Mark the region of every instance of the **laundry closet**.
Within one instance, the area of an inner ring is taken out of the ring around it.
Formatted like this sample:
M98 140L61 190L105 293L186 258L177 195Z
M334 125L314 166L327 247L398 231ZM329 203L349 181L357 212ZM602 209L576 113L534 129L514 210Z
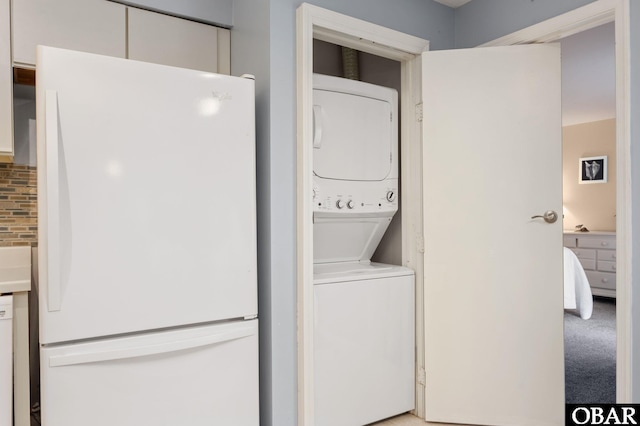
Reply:
M313 108L314 123L313 143L314 357L314 401L316 426L366 424L412 410L415 402L415 271L402 266L401 254L400 181L399 112L400 66L397 62L316 40L314 44Z

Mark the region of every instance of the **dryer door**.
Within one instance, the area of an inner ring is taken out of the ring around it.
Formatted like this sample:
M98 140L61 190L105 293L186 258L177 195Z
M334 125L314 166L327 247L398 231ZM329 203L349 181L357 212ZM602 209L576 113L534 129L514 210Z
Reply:
M365 181L380 181L390 176L392 159L392 148L396 142L397 132L393 131L392 107L389 102L368 97L326 90L314 89L314 138L313 169L316 176L329 179Z

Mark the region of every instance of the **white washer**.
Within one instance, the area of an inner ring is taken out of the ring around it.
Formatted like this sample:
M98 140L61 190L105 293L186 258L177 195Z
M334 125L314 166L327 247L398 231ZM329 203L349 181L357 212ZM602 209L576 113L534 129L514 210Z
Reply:
M363 425L414 409L414 273L410 268L380 264L341 263L314 265L314 334L315 426L346 426Z

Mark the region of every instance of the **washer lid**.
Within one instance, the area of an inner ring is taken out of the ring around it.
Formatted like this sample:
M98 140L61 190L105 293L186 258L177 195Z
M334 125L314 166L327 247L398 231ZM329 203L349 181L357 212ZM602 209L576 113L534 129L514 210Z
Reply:
M412 269L402 266L370 262L339 262L330 264L314 264L314 285L329 284L341 282L357 281L414 275L414 271Z
M392 148L396 142L396 133L392 131L393 121L391 102L366 96L321 89L314 89L314 139L313 168L314 174L321 178L342 180L375 181L383 180L389 175L392 165Z
M313 236L314 263L323 263L369 261L379 244L394 215L394 210L374 214L362 215L342 213L324 215L322 211L314 213Z

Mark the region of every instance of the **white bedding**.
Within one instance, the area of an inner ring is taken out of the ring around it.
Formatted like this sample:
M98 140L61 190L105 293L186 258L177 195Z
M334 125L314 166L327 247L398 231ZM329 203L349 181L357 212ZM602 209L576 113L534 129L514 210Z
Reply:
M589 283L583 268L575 254L569 249L565 247L564 249L564 309L576 309L582 319L590 319L593 309L593 299Z

